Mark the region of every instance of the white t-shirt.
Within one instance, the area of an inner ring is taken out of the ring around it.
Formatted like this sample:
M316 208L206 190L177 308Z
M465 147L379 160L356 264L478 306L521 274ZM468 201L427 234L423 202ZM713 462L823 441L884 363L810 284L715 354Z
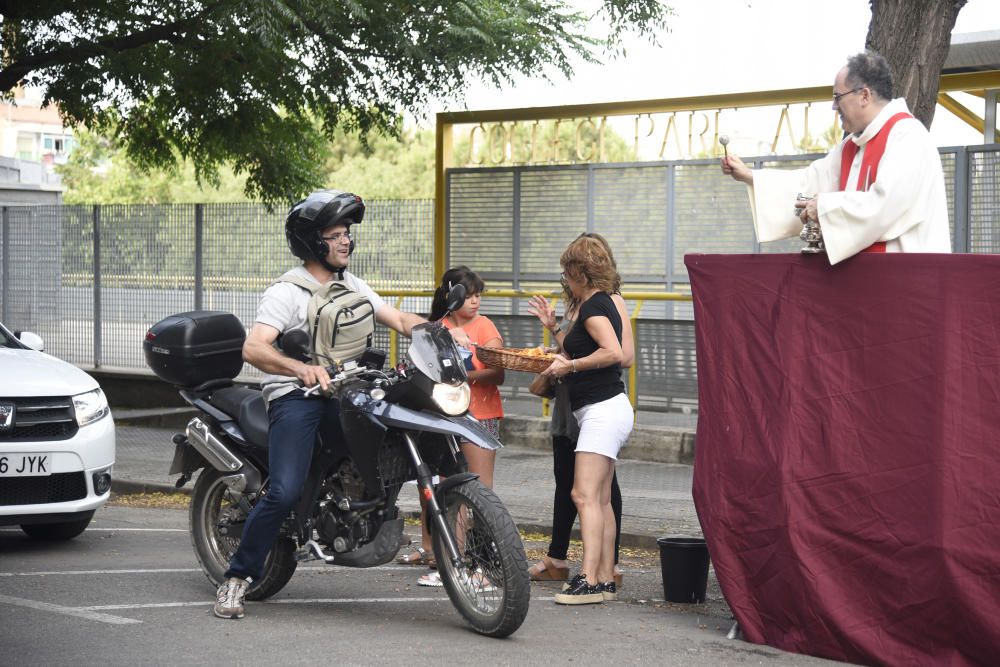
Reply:
M293 283L279 281L267 287L259 302L255 322L270 326L282 333L296 329L310 333L307 321L307 311L311 293ZM296 378L271 374L266 374L261 381L264 397L268 402L288 393L295 388ZM345 270L343 280L346 286L369 300L376 314L386 303L365 281ZM299 266L286 273L320 284L304 267Z

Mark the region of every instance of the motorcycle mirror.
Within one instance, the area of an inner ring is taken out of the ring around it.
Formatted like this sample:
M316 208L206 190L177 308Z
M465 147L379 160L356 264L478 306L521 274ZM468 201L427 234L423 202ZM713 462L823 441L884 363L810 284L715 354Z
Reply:
M456 284L449 290L446 301L446 311L450 313L462 307L466 298L467 291L464 285L460 283Z
M286 356L301 361L306 362L310 360L311 337L307 332L297 329L293 329L282 334L279 341L279 347Z

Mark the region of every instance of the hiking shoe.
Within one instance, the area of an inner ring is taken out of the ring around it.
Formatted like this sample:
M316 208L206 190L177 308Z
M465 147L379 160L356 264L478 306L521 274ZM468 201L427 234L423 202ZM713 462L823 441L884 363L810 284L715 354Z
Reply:
M596 586L601 590L602 596L604 601L617 601L618 598L617 593L617 587L615 581L609 581L607 582L600 583Z
M567 582L563 584L561 588L562 592L566 592L575 587L579 585L580 582L586 579L586 576L583 574L577 574L571 579Z
M567 591L556 594L554 599L557 604L570 605L578 605L603 603L604 597L601 584L592 585L587 582L585 576L580 578L580 581L573 586Z
M250 580L235 577L231 577L220 585L217 591L217 599L214 609L214 613L218 618L235 619L243 618L245 614L244 601L251 582Z

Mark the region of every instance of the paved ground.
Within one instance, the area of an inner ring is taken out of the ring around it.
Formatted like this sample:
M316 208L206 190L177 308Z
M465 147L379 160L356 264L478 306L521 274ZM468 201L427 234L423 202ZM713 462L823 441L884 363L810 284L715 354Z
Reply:
M185 510L109 506L99 511L90 529L72 542L52 544L30 540L16 528L0 528L0 653L13 664L57 664L72 654L74 664L311 664L334 661L338 664L410 664L431 653L435 660L465 663L488 650L490 664L582 663L589 664L744 665L749 664L805 665L833 663L725 638L734 621L711 571L705 604L685 605L665 602L655 538L670 534L701 535L691 496L692 467L624 459L617 465L624 504L623 544L655 548L649 552L628 552L623 558L625 579L620 602L585 608L560 608L551 601L557 584L533 584L530 612L524 626L508 641L479 637L469 630L442 591L414 585L423 569L392 564L366 571L304 563L285 589L268 602L251 604L243 621L221 621L210 614L213 591L196 564L190 543ZM495 487L522 530L549 533L553 491L550 453L510 445L499 453ZM119 424L115 489L171 490L173 481L167 472L174 448L170 437L179 429ZM542 554L548 542L542 535L525 544L532 559ZM403 510L417 511L416 489L403 491ZM419 527L410 525L407 531L415 538Z
M673 666L760 665L820 665L833 663L724 638L732 622L713 582L705 605L674 605L662 602L658 568L631 567L627 572L622 601L583 608L560 608L551 601L556 585L534 584L527 622L508 640L482 638L468 629L442 590L414 586L420 568L392 565L361 571L303 562L288 586L268 602L249 603L247 618L237 621L215 619L210 610L214 591L197 567L187 532L187 516L184 510L108 506L98 512L91 527L77 539L62 544L32 541L15 528L0 528L0 663L14 665L100 665L421 664L431 661L444 664L653 664Z

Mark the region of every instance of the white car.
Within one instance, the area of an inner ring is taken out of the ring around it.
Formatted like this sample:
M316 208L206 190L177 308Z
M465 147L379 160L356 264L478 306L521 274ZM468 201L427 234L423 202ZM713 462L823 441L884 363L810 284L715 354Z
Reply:
M41 539L64 540L74 538L86 529L96 511L109 498L116 445L114 424L106 398L94 378L72 365L44 353L42 338L26 331L16 337L0 323L0 525L18 525L30 536Z

